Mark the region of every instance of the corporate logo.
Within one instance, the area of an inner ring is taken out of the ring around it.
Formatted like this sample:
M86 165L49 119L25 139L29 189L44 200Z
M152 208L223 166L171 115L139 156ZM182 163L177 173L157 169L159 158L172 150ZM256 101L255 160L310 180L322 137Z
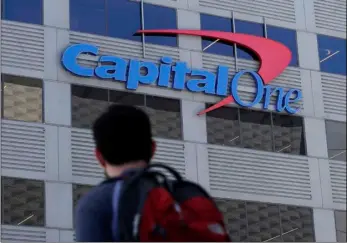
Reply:
M286 93L282 87L276 87L268 85L270 82L281 74L289 64L291 59L291 53L289 49L281 43L266 38L243 34L215 31L191 30L147 30L139 31L136 33L168 35L185 35L198 36L216 39L229 43L234 43L252 51L256 54L260 62L259 70L242 70L236 73L231 80L230 90L228 90L228 74L229 68L226 66L218 65L216 74L206 70L189 68L187 63L178 61L174 63L172 58L167 56L162 57L159 64L148 61L130 60L128 61L120 57L104 55L99 57L98 64L93 68L80 65L77 61L79 55L86 54L98 56L99 48L94 45L88 44L75 44L68 47L64 52L62 56L62 64L66 70L78 76L85 77L91 77L95 76L99 78L123 82L128 90L136 90L140 84L147 85L155 83L159 87L171 88L177 90L187 90L193 92L201 92L206 94L226 97L216 104L198 113L199 116L233 102L237 103L240 107L252 107L263 101L263 109L269 109L271 97L277 94L277 98L275 107L278 112L286 111L291 114L297 113L299 109L291 107L291 104L299 101L302 97L302 92L298 89L289 89ZM249 74L255 82L256 89L253 101L247 103L241 99L238 93L239 80L245 74ZM169 82L172 77L173 82Z

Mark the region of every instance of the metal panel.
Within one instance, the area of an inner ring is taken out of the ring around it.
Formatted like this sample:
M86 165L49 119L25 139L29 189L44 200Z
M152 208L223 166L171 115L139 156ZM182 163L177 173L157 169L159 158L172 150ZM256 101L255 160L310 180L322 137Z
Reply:
M103 172L99 166L95 158L94 153L94 142L92 136L92 132L87 129L82 129L72 128L71 133L71 140L72 172L73 176L83 177L96 179L100 179L104 178ZM185 168L184 145L182 141L178 141L163 139L156 139L157 143L157 151L153 161L154 163L158 162L167 164L177 169L185 177Z
M330 30L337 31L346 32L346 0L314 0L314 10L316 27L326 30Z
M43 124L22 122L16 121L2 120L1 127L2 132L1 135L1 158L2 162L1 167L3 169L11 169L36 172L45 172L46 167L45 162L46 158L45 151L45 129Z
M141 42L132 41L123 39L107 37L96 35L82 33L76 32L70 32L70 44L85 43L94 44L100 48L99 52L101 56L102 55L112 55L122 57L126 59L150 60L155 62L159 62L159 59L163 56L168 56L172 57L174 61L179 60L179 52L178 48L174 48L165 46L148 44L145 45L145 59L143 56L143 47ZM94 58L93 60L98 60Z
M331 180L332 194L333 202L345 205L346 203L346 166L347 168L346 162L342 161L336 161L330 160L329 163L330 174Z
M219 191L245 193L288 198L309 200L312 198L309 166L308 159L304 157L277 153L272 153L245 149L224 147L222 146L208 145L209 172L210 178L210 189Z
M1 236L1 240L5 242L46 242L46 230L45 228L33 227L22 227L18 226L2 225L1 228L2 233Z
M267 17L271 19L280 20L288 22L295 23L295 13L294 0L256 0L258 1L250 0L198 0L201 7L221 9L222 10L228 10L248 14Z
M1 64L4 66L28 69L38 71L44 71L44 30L43 26L33 25L9 21L2 20L1 33Z
M325 73L321 73L322 91L323 97L324 109L326 114L333 114L346 116L346 77L341 75L337 75Z

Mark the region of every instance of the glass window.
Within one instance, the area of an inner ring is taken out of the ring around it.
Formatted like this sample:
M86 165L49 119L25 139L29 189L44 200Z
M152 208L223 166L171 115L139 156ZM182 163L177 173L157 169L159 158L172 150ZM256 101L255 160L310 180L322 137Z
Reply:
M248 34L256 36L264 37L264 26L263 24L246 21L240 20L236 20L235 18L235 32L238 33ZM240 58L248 59L252 60L256 60L258 59L254 53L250 51L240 47L238 47L237 50L237 57Z
M201 24L201 29L204 30L211 30L218 31L233 32L232 21L232 19L221 17L205 14L200 14ZM204 52L215 54L229 56L234 56L234 46L229 44L224 43L220 41L205 39L207 38L203 38L202 41L202 48Z
M227 145L234 146L240 146L241 141L240 136L239 109L235 108L227 107L222 107L207 113L206 119L207 127L207 135L208 143L213 144ZM209 105L205 108L207 108L211 105Z
M43 0L2 0L2 19L21 22L32 24L37 24L42 25L43 23Z
M243 109L240 109L240 117L241 135L241 139L242 147L246 148L263 150L264 151L273 151L272 133L271 124L271 113L265 112L255 111Z
M285 115L274 113L272 113L273 127L274 147L274 151L277 152L288 153L292 154L305 155L306 153L305 148L306 148L305 144L304 133L303 121L301 117Z
M137 41L141 41L141 35L134 35L137 31L141 29L141 23L140 19L141 13L140 5L138 2L126 0L107 0L107 17L108 35L112 37L127 39Z
M12 225L29 226L45 226L45 205L44 182L42 181L25 179L19 178L1 177L1 206L2 224Z
M326 129L327 139L328 153L329 159L332 160L346 161L346 123L333 121L326 121Z
M319 50L320 68L322 72L332 73L335 74L346 75L346 39L344 39L333 37L321 35L317 35L318 45Z
M297 40L296 31L294 30L277 27L268 25L266 26L267 30L267 36L268 38L279 42L283 44L289 48L291 50L292 54L292 58L290 64L290 66L298 66L298 57L297 44Z
M118 104L130 105L137 106L143 108L144 108L145 104L145 96L141 94L126 92L120 91L110 90L110 102Z
M177 29L177 20L176 9L165 7L144 3L144 10L143 8L144 16L144 29L148 30L153 29ZM145 42L148 43L162 45L172 46L176 47L178 43L177 42L177 36L154 36L146 35Z
M70 29L74 31L78 31L88 33L102 35L106 35L106 9L105 0L70 0Z
M90 128L95 120L100 114L106 110L109 105L108 98L109 94L108 90L96 88L72 85L71 89L72 95L71 99L72 107L72 126L79 128Z
M346 211L335 211L335 222L336 226L337 242L346 242Z
M2 75L2 117L6 119L26 121L33 122L42 122L43 118L43 111L42 82L43 81L31 78L8 75Z
M147 95L145 98L146 110L151 120L153 130L152 131L154 136L158 137L162 137L172 139L182 139L182 128L180 102L179 100Z
M312 211L310 208L298 207L265 203L243 201L224 199L215 199L217 205L224 215L226 225L229 231L231 241L238 242L300 242L314 242L313 219Z

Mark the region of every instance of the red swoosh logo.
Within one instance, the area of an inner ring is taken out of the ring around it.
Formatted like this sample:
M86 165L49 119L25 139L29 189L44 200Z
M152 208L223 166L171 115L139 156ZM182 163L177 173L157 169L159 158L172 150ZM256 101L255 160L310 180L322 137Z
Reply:
M260 65L258 73L262 78L265 85L281 74L289 64L292 57L291 55L291 51L283 44L270 39L246 34L233 33L216 31L196 30L184 30L170 29L162 30L141 30L136 33L153 34L170 34L198 36L203 37L223 40L224 42L235 43L254 52L260 60ZM198 113L200 115L216 109L234 101L233 96L228 96L216 104Z

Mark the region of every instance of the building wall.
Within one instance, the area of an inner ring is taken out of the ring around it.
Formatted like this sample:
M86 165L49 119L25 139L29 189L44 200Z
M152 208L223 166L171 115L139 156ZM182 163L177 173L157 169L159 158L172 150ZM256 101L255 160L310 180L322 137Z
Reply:
M180 92L151 86L141 86L135 93L180 99L180 107L182 139L158 138L158 153L154 161L170 163L182 172L188 179L199 182L215 197L226 214L242 207L252 207L252 202L271 203L279 212L284 205L313 209L314 240L320 242L342 240L345 235L345 223L338 215L346 211L346 161L331 160L329 155L326 120L342 122L345 128L346 116L346 76L321 72L317 41L317 34L346 38L345 16L346 12L346 2L335 0L240 1L228 0L223 1L201 0L145 0L145 2L177 8L177 24L180 29L200 29L200 12L225 17L230 17L297 30L299 67L287 67L283 75L275 80L275 84L287 88L294 86L302 89L304 97L300 114L304 119L307 156L304 156L217 145L208 142L209 117L195 115L208 104L219 101L216 97L184 91ZM23 81L13 76L32 78L32 83L42 80L42 89L38 88L40 84L30 86L32 96L21 99L21 94L28 92L25 88L2 89L2 107L18 107L4 111L1 122L1 176L8 179L2 181L2 199L11 198L13 206L2 210L1 240L6 241L17 241L24 240L68 242L73 240L73 206L78 197L88 186L97 184L104 176L98 167L92 152L93 144L89 130L71 126L73 119L71 85L83 85L121 91L125 91L124 84L89 78L79 78L67 73L60 64L61 53L69 44L83 42L94 43L100 46L104 53L130 58L135 58L158 61L161 56L169 55L176 60L186 61L193 67L214 70L218 64L230 65L236 69L255 66L255 62L238 60L201 52L201 39L180 35L178 48L146 44L70 31L69 0L44 0L43 26L5 20L1 21L1 73L12 76L3 76L10 88ZM16 190L12 191L12 195L6 195L6 189L12 187L18 188L17 194L24 190L32 192L31 198L45 197L43 210L37 210L34 217L41 223L41 227L6 224L6 211L16 210L18 220L26 214L25 205L43 203L38 200L16 201ZM12 178L21 178L39 180L21 188L22 180ZM245 85L242 89L244 95L249 95L255 90ZM43 100L42 117L34 112ZM261 212L263 206L255 205L253 210ZM33 188L45 188L37 194ZM84 63L94 62L85 58ZM17 208L20 203L25 208ZM300 215L305 215L305 208ZM165 124L165 119L159 124ZM92 104L83 104L87 107Z

